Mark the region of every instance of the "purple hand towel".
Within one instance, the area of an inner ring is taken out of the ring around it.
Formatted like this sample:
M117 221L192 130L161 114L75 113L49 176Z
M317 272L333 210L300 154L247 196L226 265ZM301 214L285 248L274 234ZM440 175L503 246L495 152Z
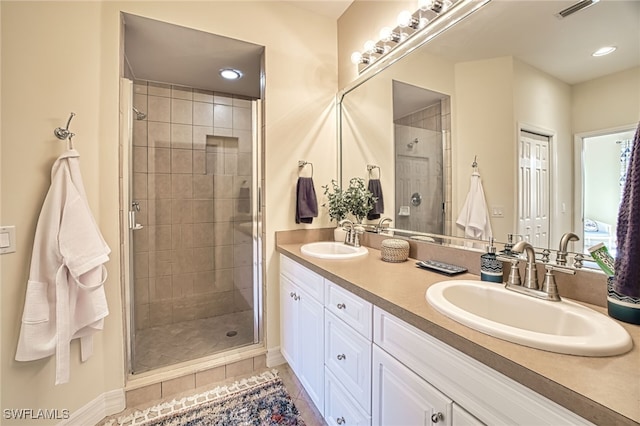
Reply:
M316 194L312 178L308 177L299 177L297 182L296 193L296 206L295 221L297 224L302 223L312 223L313 218L318 216L318 210Z
M632 145L629 165L621 204L618 216L617 231L617 256L615 262L615 279L614 290L623 295L636 298L640 297L640 176L640 124L636 131Z
M367 215L367 219L370 220L379 219L384 211L384 203L381 183L379 179L370 179L368 183L368 189L377 199L374 204L372 208Z

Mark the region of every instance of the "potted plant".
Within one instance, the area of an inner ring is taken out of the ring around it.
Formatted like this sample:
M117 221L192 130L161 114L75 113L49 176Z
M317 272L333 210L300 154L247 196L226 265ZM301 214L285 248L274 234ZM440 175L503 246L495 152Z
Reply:
M375 202L377 201L377 197L374 197L371 191L366 188L364 178L355 177L350 179L349 186L344 192L344 199L349 211L356 219L357 223L362 223L363 220L374 206Z
M337 227L334 231L334 239L337 241L344 241L346 233L339 225L340 222L345 219L349 212L349 208L345 199L345 193L339 185L338 185L336 180L331 180L331 189L328 185L322 186L327 200L322 206L327 207L331 222L335 219Z

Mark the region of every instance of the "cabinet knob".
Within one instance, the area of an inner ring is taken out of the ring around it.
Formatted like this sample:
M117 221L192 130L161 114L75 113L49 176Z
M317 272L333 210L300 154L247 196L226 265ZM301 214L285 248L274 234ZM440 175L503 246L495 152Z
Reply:
M438 423L439 421L444 420L444 415L440 412L432 414L431 419L432 423Z
M294 300L298 301L299 299L300 301L300 296L298 295L297 294L294 298Z
M341 309L346 309L346 305L343 303L338 303L337 306L338 309L343 310Z
M346 355L342 354L338 354L337 357L338 360L342 360L346 359Z
M340 417L336 419L337 424L340 425L345 424L346 422L344 418L345 417Z
M295 293L294 292L290 292L290 297L293 298L295 297Z

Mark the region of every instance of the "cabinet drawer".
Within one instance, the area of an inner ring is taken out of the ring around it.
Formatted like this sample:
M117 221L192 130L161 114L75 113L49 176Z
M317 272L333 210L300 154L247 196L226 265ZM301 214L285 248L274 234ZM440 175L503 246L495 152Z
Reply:
M315 299L321 303L324 303L324 281L323 277L287 257L283 255L280 255L280 273L290 279L294 283L310 294Z
M339 384L339 380L327 369L325 369L325 403L324 418L328 425L353 425L362 426L371 425L371 419L369 415L362 410L362 409L346 390Z
M327 285L325 305L326 308L349 325L368 340L371 340L372 334L372 304L366 301L333 283L327 280Z
M368 414L371 408L371 342L356 332L334 315L327 311L325 315L325 349L324 364L335 376Z

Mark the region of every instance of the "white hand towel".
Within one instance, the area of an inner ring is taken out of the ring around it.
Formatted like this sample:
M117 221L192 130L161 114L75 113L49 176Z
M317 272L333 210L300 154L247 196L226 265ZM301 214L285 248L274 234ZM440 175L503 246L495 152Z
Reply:
M456 224L465 229L465 237L487 240L492 237L492 233L489 214L479 173L475 172L471 175L470 189L464 204L457 219Z

